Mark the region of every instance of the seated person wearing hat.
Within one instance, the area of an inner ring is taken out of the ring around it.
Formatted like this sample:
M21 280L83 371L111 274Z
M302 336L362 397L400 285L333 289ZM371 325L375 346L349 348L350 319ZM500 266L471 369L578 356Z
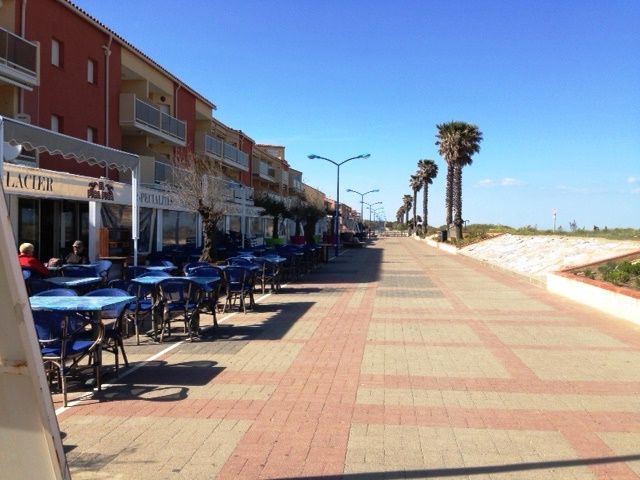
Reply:
M64 264L89 264L88 258L84 252L84 245L82 241L76 240L72 245L72 252L67 255L64 259Z
M22 243L19 247L19 255L18 257L21 267L30 270L34 274L38 275L41 277L49 277L49 272L46 266L39 261L34 255L34 245L30 243Z

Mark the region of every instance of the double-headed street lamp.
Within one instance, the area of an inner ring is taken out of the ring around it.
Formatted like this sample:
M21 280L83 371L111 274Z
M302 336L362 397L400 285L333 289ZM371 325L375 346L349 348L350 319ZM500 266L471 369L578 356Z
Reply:
M328 158L313 154L308 155L308 159L321 159L329 162L337 166L337 190L336 197L335 220L335 224L334 231L336 238L335 250L336 258L339 254L340 233L339 230L339 202L340 180L340 166L352 160L361 158L365 159L370 157L370 154L363 154L343 160L342 162L336 162Z
M375 189L362 193L359 192L352 189L348 189L345 191L355 193L361 196L361 202L360 218L362 223L364 224L363 210L364 200L364 196L370 193L379 192L379 189Z
M382 204L383 202L381 201L370 204L368 204L369 210L369 219L371 223L372 217L372 210L375 212L379 209L373 209L371 208L375 205Z

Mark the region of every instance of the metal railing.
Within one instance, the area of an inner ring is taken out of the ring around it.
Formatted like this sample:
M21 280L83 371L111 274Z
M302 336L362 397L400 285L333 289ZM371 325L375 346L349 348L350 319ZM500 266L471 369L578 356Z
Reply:
M206 134L204 136L205 147L205 152L221 159L223 155L223 141L219 139Z
M231 164L244 170L248 172L249 164L249 159L248 155L229 143L224 142L223 147L223 159L228 162L231 162Z
M151 105L136 97L135 100L135 120L148 126L156 129L165 134L177 139L183 143L186 139L186 123L170 115L163 112L155 106Z
M5 67L3 72L11 71L15 72L14 79L25 82L33 86L37 85L37 62L38 50L37 45L22 38L5 29L0 28L0 66Z

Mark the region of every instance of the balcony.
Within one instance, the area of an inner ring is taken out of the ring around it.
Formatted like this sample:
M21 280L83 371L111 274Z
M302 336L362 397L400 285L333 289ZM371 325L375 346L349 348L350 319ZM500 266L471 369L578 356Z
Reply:
M228 202L242 205L243 203L248 206L253 206L254 193L254 189L246 186L240 187L236 185L230 184L226 184L223 189L223 197L224 201Z
M165 142L175 146L186 146L186 123L168 114L163 112L155 106L145 102L131 93L124 93L120 95L120 124L125 134L138 134L142 132L153 136Z
M248 155L232 145L223 141L223 155L222 159L224 163L235 168L248 172L249 170L249 159Z
M258 173L259 177L265 180L276 183L276 173L275 168L271 167L265 162L259 162L259 168Z
M292 187L293 191L300 194L304 192L304 189L303 182L297 179L294 179L292 183Z
M29 90L38 85L37 61L38 57L38 46L0 27L0 82L5 82Z
M202 134L202 144L201 146L204 151L206 155L221 160L223 157L223 141L217 138L211 136L207 134Z
M185 170L156 160L154 164L154 184L157 186L173 187L179 184L179 179L184 176Z

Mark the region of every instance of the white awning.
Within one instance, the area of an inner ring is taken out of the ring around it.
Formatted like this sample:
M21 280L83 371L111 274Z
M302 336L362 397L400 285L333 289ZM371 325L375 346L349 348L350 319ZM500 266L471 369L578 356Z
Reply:
M139 156L48 130L12 119L0 117L4 127L4 141L14 145L21 145L28 149L74 159L77 161L124 171L128 170L132 171L139 166Z
M138 204L139 160L137 155L110 148L15 120L0 116L0 139L5 140L0 142L0 178L4 178L2 170L4 160L4 142L15 145L21 145L29 149L61 156L68 159L73 159L78 162L112 168L122 171L130 170L132 174L132 238L134 246L134 265L137 265L137 249L139 221Z

